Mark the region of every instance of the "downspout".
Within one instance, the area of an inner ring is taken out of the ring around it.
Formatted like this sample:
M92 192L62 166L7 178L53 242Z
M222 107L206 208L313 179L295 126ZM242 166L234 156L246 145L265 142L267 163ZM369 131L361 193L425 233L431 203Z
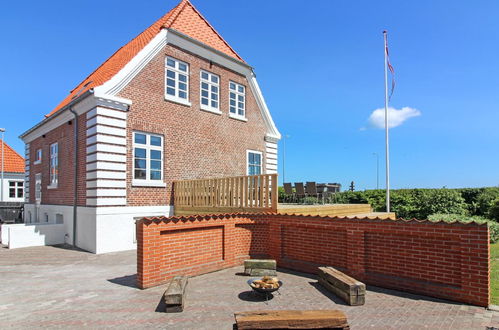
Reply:
M74 121L73 126L74 134L73 139L74 151L73 153L74 159L73 158L74 163L73 167L74 176L73 208L73 247L77 247L76 245L77 223L77 209L78 187L77 181L78 179L78 116L71 106L69 109L74 116Z

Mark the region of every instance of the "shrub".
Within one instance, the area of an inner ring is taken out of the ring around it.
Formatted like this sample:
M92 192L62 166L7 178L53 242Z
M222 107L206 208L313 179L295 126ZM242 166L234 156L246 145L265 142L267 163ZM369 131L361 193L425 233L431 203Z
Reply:
M306 197L302 199L304 200L303 201L302 203L307 205L311 205L316 204L318 203L318 199L315 197Z
M465 223L474 221L478 223L487 223L489 227L490 243L494 243L499 241L499 223L490 220L484 217L478 216L470 216L459 214L433 214L428 217L429 220L434 221L440 221L451 222L456 221L465 222Z
M497 222L499 222L499 198L498 198L491 202L491 206L489 208L488 213L488 217L493 220Z
M489 188L485 189L477 196L476 201L476 209L475 214L477 215L484 216L488 216L490 208L491 208L494 201L498 198L499 198L499 188L493 187L495 188Z

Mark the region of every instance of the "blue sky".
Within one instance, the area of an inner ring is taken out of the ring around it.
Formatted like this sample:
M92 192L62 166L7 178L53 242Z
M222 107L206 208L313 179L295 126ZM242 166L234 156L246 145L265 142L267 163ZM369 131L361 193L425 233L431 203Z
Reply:
M384 188L384 132L367 122L374 109L383 107L383 52L382 29L389 30L390 54L396 73L397 86L390 105L396 109L407 107L418 110L420 114L391 129L391 179L393 188L499 186L499 43L499 2L495 1L312 1L269 1L191 0L194 4L241 56L255 68L259 82L277 125L283 135L289 135L286 144L286 181L315 181L340 182L346 187L353 179L358 190L376 188L376 152L380 159L380 186ZM36 123L62 100L70 90L115 51L175 5L178 0L146 1L103 1L90 0L81 2L49 1L10 2L0 13L3 46L0 55L0 88L2 99L0 126L7 129L6 141L21 153L24 146L17 136Z

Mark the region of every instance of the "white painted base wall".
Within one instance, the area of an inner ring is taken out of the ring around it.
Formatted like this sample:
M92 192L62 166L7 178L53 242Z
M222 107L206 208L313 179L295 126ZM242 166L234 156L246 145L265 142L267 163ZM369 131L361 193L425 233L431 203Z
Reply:
M76 243L77 247L96 254L136 249L135 219L140 217L161 216L173 216L173 206L165 205L163 206L119 207L78 207ZM40 205L38 210L34 204L25 204L25 224L7 225L2 225L2 243L12 248L32 246L60 244L64 243L73 244L73 207L62 205ZM35 222L38 212L40 216L39 223ZM17 226L15 230L11 230L8 226ZM56 220L63 221L63 223L56 224Z

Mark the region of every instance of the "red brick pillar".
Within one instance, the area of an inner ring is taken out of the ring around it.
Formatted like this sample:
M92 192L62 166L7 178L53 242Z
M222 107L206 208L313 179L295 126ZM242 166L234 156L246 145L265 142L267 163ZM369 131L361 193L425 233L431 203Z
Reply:
M280 263L282 255L281 256L282 251L282 247L281 226L282 226L281 219L276 216L269 216L269 245L268 243L269 250L268 252L270 259L275 259L278 265Z

